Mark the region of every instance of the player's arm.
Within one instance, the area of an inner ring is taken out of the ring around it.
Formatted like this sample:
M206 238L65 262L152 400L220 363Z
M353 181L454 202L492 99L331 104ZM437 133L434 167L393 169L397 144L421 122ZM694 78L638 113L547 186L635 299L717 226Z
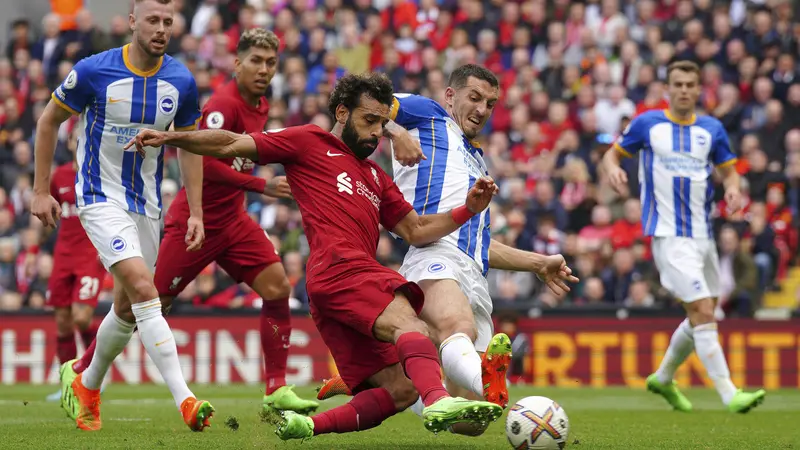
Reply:
M412 167L421 161L427 159L422 150L421 145L419 140L414 139L406 129L395 122L390 120L384 128L384 135L389 138L392 144L392 149L395 159L403 166L407 166Z
M242 135L224 130L205 130L190 132L163 132L152 130L143 130L125 146L126 149L135 145L138 151L143 151L143 147L150 146L172 145L198 155L222 158L244 157L256 161L260 164L281 163L287 163L293 161L296 155L296 148L302 147L305 138L300 133L290 128Z
M603 163L610 183L613 188L622 194L628 181L626 172L621 167L621 161L622 157L630 157L643 148L645 132L645 127L643 116L637 116L629 125L606 153L603 158Z
M434 111L436 103L431 99L419 95L403 94L397 93L394 97L390 113L390 121L385 128L385 135L391 139L394 157L402 166L413 166L423 160L427 159L418 139L413 139L406 129L419 127L423 122L428 123L430 118Z
M566 265L566 261L562 255L546 255L520 250L492 240L489 249L489 264L490 268L502 270L532 272L552 290L557 295L571 291L565 282L579 282L578 278L574 277L570 268Z
M497 187L489 176L477 180L469 192L465 204L445 213L425 215L420 215L404 200L406 206L402 210L393 194L390 198L385 191L381 207L381 222L385 227L401 237L412 246L421 247L434 242L441 238L450 234L457 230L475 215L486 209L497 191ZM399 211L409 211L392 226L392 214ZM396 194L400 199L404 198L395 185L391 184L390 189L397 190ZM388 216L384 213L388 210Z
M243 135L223 130L204 130L188 132L180 131L163 132L152 130L143 130L133 139L126 144L125 149L135 145L138 151L143 151L143 147L152 146L171 145L197 155L219 158L245 157L256 161L258 156L255 140L249 135Z
M736 170L737 156L732 152L727 134L721 123L716 128L713 143L714 147L710 155L711 161L715 166L718 173L721 177L725 193L725 200L730 213L736 213L741 207L740 176Z
M32 200L31 213L41 220L45 226L54 227L62 214L60 206L50 193L51 177L51 172L59 128L71 115L80 113L92 97L91 73L89 60L81 60L73 69L57 89L52 93L51 98L37 123L34 150L35 167L34 182L34 196Z
M203 165L202 157L186 151L184 147L179 146L178 157L183 184L186 190L187 201L190 212L190 217L187 223L187 231L186 242L188 251L193 251L201 249L204 238L203 216L202 203ZM196 129L200 116L198 93L194 79L190 79L187 90L182 96L180 104L174 120L174 126L176 130L190 131Z

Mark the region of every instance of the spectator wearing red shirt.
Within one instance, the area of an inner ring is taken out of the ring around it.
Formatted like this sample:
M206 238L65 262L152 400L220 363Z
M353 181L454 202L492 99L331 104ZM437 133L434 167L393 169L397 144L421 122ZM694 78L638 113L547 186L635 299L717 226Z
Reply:
M611 224L612 215L608 207L604 205L596 205L592 211L592 224L582 229L579 233L579 237L581 242L586 249L590 251L598 251L604 243L609 241L612 238L614 230Z
M541 125L540 129L542 136L542 145L546 148L554 148L556 142L565 131L574 130L576 127L568 117L569 113L569 109L566 102L558 100L550 103L548 107L547 118Z
M384 9L381 14L382 21L384 30L399 30L402 25L409 25L412 29L416 29L417 25L417 5L413 2L402 0L392 0L391 5Z

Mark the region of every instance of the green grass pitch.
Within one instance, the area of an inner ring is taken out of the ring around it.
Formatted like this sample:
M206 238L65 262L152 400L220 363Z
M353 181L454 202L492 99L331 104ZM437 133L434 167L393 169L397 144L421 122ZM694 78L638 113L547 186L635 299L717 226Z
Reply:
M165 386L146 385L136 386L112 384L104 394L102 408L104 428L96 433L80 432L56 404L43 402L44 397L57 389L53 386L0 385L0 448L17 449L35 448L40 449L175 449L222 448L299 449L508 449L504 428L504 418L493 424L483 436L476 438L456 436L445 433L434 435L424 429L419 418L410 412L400 413L375 429L359 433L319 436L302 443L298 441L282 442L274 434L274 426L260 422L259 409L261 399L260 386L194 386L194 392L214 405L217 411L211 428L202 433L191 433L183 423ZM684 414L670 411L661 398L649 393L625 388L585 389L539 389L526 387L511 389L511 401L530 395L543 395L558 401L566 409L571 425L568 449L733 449L800 449L800 390L770 391L763 405L745 415L736 415L724 411L714 390L698 389L685 392L695 405L694 413ZM240 424L236 432L225 426L226 418L234 416ZM346 398L340 397L322 403L325 409L341 404ZM298 392L309 397L313 395L313 388L303 388Z

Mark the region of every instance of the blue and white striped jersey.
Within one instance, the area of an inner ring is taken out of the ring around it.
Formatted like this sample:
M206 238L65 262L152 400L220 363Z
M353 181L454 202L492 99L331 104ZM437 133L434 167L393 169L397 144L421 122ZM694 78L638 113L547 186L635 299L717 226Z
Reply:
M469 190L478 178L489 175L483 157L483 152L477 144L468 140L459 127L441 105L430 99L418 95L396 94L391 111L391 119L411 132L412 137L419 139L422 150L427 159L413 167L404 167L393 160L394 180L406 199L420 215L446 212L464 204ZM439 240L457 247L475 261L485 276L488 270L489 245L491 241L489 208L473 217L457 231Z
M156 67L146 73L137 69L129 62L127 45L80 60L51 97L59 106L81 117L78 123L79 135L76 156L78 167L76 182L77 207L82 207L101 202L114 202L124 209L153 218L160 218L162 205L160 188L163 174L163 148L146 148L147 156L143 158L133 149L125 152L122 147L142 129L167 130L172 122L177 130L193 129L200 117L197 88L192 74L183 64L169 56L164 56Z
M667 110L647 111L635 118L614 145L615 149L627 157L641 150L639 169L642 209L642 225L646 236L713 238L710 216L714 194L714 188L711 175L715 167L736 164L736 156L732 153L725 129L717 119L709 116L694 116L688 121L680 121L673 118Z

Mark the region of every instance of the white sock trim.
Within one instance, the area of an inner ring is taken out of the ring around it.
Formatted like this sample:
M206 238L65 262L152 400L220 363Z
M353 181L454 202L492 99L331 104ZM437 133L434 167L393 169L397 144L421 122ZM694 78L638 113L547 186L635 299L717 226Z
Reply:
M139 322L162 315L160 298L156 298L142 303L132 304L131 308L137 322Z

